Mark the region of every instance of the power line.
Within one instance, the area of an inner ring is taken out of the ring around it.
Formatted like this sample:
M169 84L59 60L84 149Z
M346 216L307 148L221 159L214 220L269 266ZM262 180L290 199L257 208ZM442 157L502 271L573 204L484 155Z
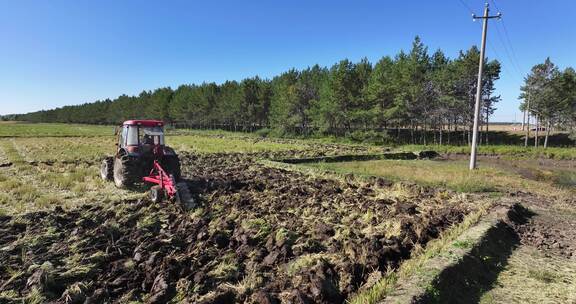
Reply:
M498 26L495 26L497 35L500 42L505 52L508 59L511 64L516 70L519 74L523 74L522 73L517 65L515 65L515 61L514 61L507 45L503 39L502 36L504 35L502 35Z
M503 36L500 29L498 25L496 27L498 37L505 50L507 56L511 63L520 75L521 74L522 74L521 68L515 59L515 54L512 49L512 45L508 40L508 44L503 38Z
M489 42L487 43L490 48L495 54L495 58L498 59L501 64L502 68L506 74L517 82L521 84L523 77L524 77L523 70L519 64L516 54L514 50L507 30L505 26L503 26L504 35L502 35L500 29L498 28L498 24L496 24L496 29L499 41L506 54L507 60L514 68L509 68L507 63L506 65L504 61L504 57L500 55L495 46L495 44ZM460 4L469 12L474 15L472 8L463 0L459 0ZM500 11L498 6L494 0L490 0L496 10ZM506 41L501 37L505 35ZM504 21L502 19L502 25L504 25Z
M512 43L510 37L509 33L507 29L505 20L502 20L502 24L501 24L503 29L504 35L509 46L512 54L512 58L514 59L514 63L518 69L521 75L522 74L523 74L524 69L522 67L519 63L519 61ZM491 0L491 1L496 9L500 11L495 1L496 0Z
M470 6L463 1L465 0L459 0L460 3L473 15L474 13Z
M505 50L505 52L511 65L515 66L514 67L520 75L523 75L522 70L514 59L515 53L513 52L511 43L509 42L511 51L508 51L508 49L503 39L497 24L496 26L497 34L499 39ZM475 14L474 13L472 9L465 1L466 0L459 0L459 1L465 9L469 11L473 16ZM500 11L494 0L491 0L492 3L497 10ZM501 60L502 62L503 57L498 56ZM495 50L490 44L489 45L493 50ZM508 74L511 74L511 71L507 71ZM506 66L504 65L505 69L507 70ZM508 41L510 41L509 37ZM512 55L509 54L512 53Z
M490 0L496 9L496 10L500 11L499 7L497 6L494 0Z
M509 35L506 25L505 20L502 20L502 26L506 40L509 46L510 50L512 54L512 61L511 61L515 68L518 72L520 76L518 80L519 85L521 87L524 75L523 72L524 71L519 63L519 61ZM529 136L530 124L529 125L530 117L529 110L524 110L524 115L528 114L527 123L528 124L527 128L527 132L525 140L525 146L527 146ZM497 4L495 0L491 0L492 3L497 10L501 11ZM529 97L525 100L529 109L530 105ZM501 41L501 35L498 29L498 25L496 25L498 34ZM504 66L509 75L510 73L506 67ZM506 47L504 51L508 52ZM501 43L505 46L504 42ZM510 57L508 53L506 54ZM524 119L523 122L524 125Z
M513 56L516 61L517 65L518 63L519 68L523 67L519 65L519 62L516 56L516 53L513 47L513 45L510 40L508 32L504 22L503 21L502 26L504 30L505 36L510 46L511 51Z
M519 67L516 63L514 59L512 58L511 51L503 38L503 35L500 30L498 25L496 23L495 27L496 29L496 33L501 44L508 59L508 60L513 67L519 74L523 74L522 73ZM490 0L496 9L499 10L497 6L494 1L495 0Z
M517 82L521 83L516 73L513 73L511 72L506 64L503 64L502 58L499 54L494 45L489 41L487 41L487 44L490 49L495 55L494 57L501 62L501 66L508 76L515 80L515 82Z

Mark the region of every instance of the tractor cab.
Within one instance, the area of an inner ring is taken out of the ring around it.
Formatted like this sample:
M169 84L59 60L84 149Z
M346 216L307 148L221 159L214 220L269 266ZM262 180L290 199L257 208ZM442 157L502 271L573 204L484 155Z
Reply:
M164 133L163 128L164 124L162 121L152 120L129 120L124 122L118 134L118 148L125 149L130 153L139 152L148 152L142 150L149 150L154 146L164 146Z

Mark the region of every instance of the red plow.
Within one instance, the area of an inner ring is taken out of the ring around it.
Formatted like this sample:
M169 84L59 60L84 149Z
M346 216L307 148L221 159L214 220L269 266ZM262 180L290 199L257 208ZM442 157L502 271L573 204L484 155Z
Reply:
M148 176L143 177L143 181L157 185L151 187L149 194L150 199L154 202L161 202L165 197L172 201L175 201L180 203L188 209L193 208L194 202L187 186L185 182L176 183L174 176L168 175L164 169L160 165L158 161L154 159L153 168Z

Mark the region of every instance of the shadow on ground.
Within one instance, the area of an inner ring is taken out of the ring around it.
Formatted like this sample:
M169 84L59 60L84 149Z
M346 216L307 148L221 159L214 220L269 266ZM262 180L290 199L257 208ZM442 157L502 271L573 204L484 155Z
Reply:
M478 303L484 292L491 289L499 274L505 268L512 253L521 241L514 227L516 225L525 223L534 213L517 204L508 212L508 221L500 221L486 233L481 242L477 243L463 259L454 265L443 270L436 281L416 303Z

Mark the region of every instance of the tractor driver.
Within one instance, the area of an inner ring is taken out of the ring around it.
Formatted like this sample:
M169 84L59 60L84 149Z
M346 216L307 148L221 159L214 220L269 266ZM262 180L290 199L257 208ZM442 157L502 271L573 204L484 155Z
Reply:
M146 133L143 137L143 144L148 145L152 145L154 144L154 140L153 137L147 134Z

